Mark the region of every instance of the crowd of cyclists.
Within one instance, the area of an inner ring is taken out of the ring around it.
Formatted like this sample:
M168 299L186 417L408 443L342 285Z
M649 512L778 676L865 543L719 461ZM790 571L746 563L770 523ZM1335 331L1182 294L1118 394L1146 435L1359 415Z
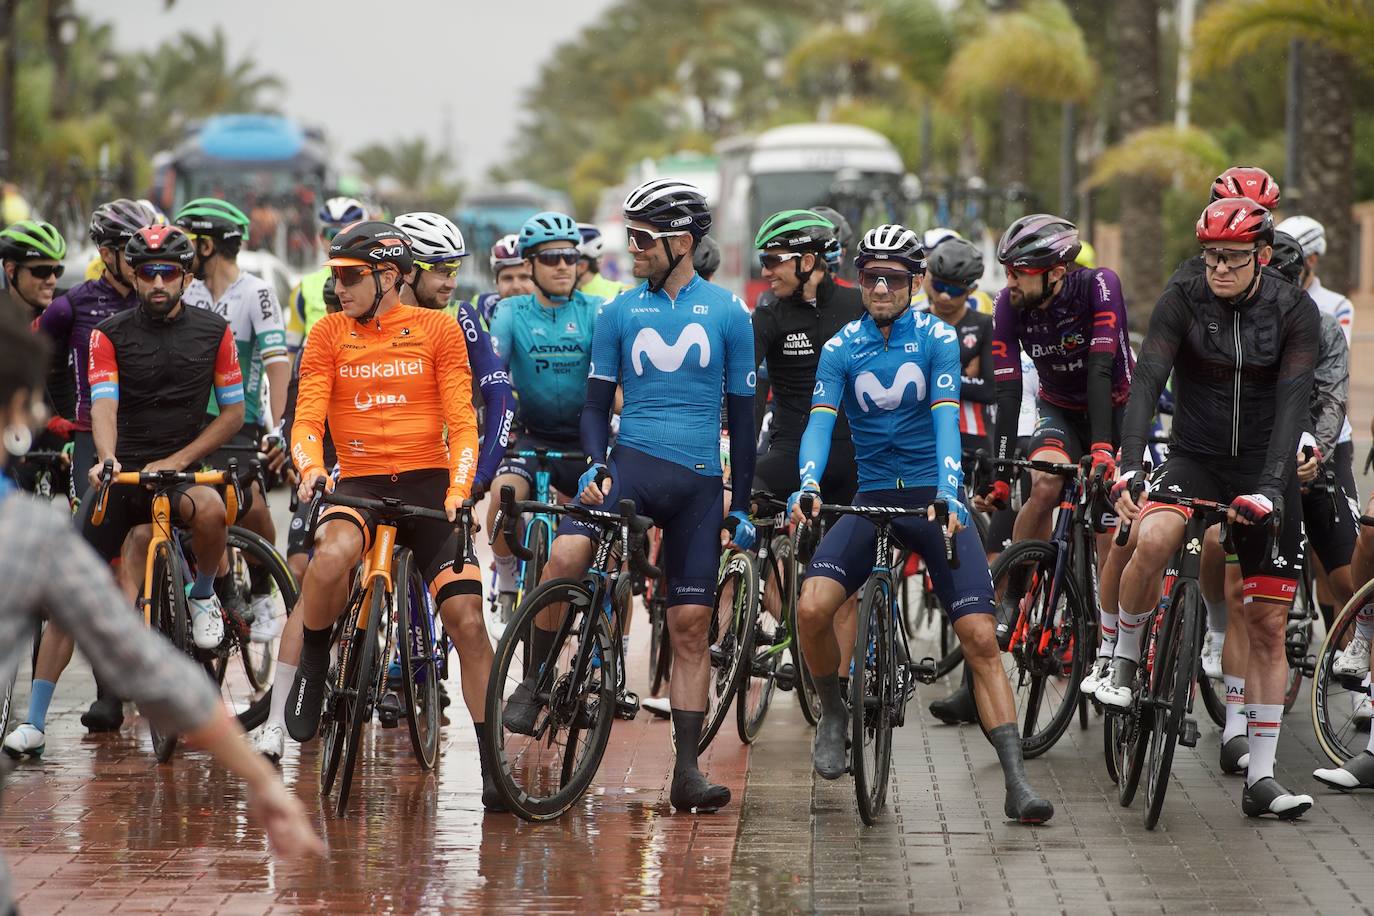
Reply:
M495 621L515 610L522 590L521 546L500 525L496 493L536 493L537 477L580 507L614 506L629 499L659 530L672 664L668 701L675 761L670 800L679 811L713 811L731 800L701 769L698 754L715 654L712 622L724 546L755 548L751 498L762 492L787 501L792 525L816 524L822 503L892 507L899 546L915 553L962 649L964 681L930 710L944 722L979 722L1005 773L1007 818L1040 824L1055 807L1027 783L1016 699L1002 660L999 601L989 565L1011 544L1048 537L1061 505L1064 475L1036 469L1023 479L1016 461L1082 465L1110 501L1102 501L1097 645L1076 690L1110 712L1131 708L1165 573L1180 549L1201 550L1208 624L1201 666L1225 684L1220 768L1244 776L1243 810L1249 816L1300 817L1314 802L1273 775L1289 665L1285 633L1298 580L1314 564L1326 626L1374 572L1353 472L1352 427L1347 416L1352 306L1319 279L1324 227L1305 215L1275 223L1279 187L1259 168L1231 168L1216 179L1195 226L1200 252L1178 266L1135 346L1118 274L1092 258L1075 224L1048 213L1017 219L995 247L1006 287L987 294L982 247L943 228L923 232L890 223L855 233L839 213L822 206L776 212L756 232L757 260L769 289L752 306L711 281L721 251L711 238L712 213L702 190L676 179L652 179L624 200L626 232L637 285L627 289L599 273L605 239L569 215L547 211L488 253L497 288L468 302L451 302L463 260L470 256L460 228L441 214L372 218L357 200L332 198L318 212L326 263L303 278L284 310L269 286L235 262L249 218L228 200L194 199L168 218L144 202L120 199L97 207L89 225L99 274L55 296L67 243L50 224L26 219L0 232L10 315L31 341L6 338L4 406L10 477L19 488L36 490L30 452L66 452L67 496L83 547L33 550L32 588L5 600L47 617L33 659L27 712L2 741L8 758L38 757L47 749L47 711L74 644L83 646L97 677L97 698L81 721L92 733L120 729L124 700L191 733L211 716L196 672L140 632L115 606L138 601L152 493L141 487L107 487L122 469L156 473L223 467L231 458L266 471L246 479L243 511L227 511L223 490L202 484L177 485L172 510L199 562L187 586L190 641L196 650L218 647L238 625L254 642L276 649L268 712L253 742L267 760L316 735L329 683L336 622L345 609L354 570L372 554L379 521L369 510L327 505L315 520L320 494L392 501L443 513L400 523L395 538L412 552L458 657L459 686L482 750L483 805L505 809L486 725ZM837 517L814 548L795 605L805 670L819 700L814 766L823 779L849 771L856 593L873 566L874 520L854 514ZM300 590L288 617L263 566L249 566L249 601L228 602L225 527L232 522L277 543L264 481L288 480L299 507L283 551ZM548 549L543 580L584 577L599 528L568 514ZM0 500L8 565L31 555L13 543L40 530L55 538L47 514L16 495ZM1182 543L1190 511L1151 493L1214 501L1227 507L1225 546L1214 527L1202 545ZM540 702L533 672L505 699L502 726L533 735ZM1367 683L1374 610L1360 615L1336 672ZM1368 750L1314 777L1340 789L1374 787L1374 732ZM493 538L489 581L462 529L477 502L492 493L481 527ZM540 614L528 635L536 659L549 653L561 625L556 609ZM378 716L394 725L404 703L390 671ZM1150 448L1159 442L1161 404L1171 412L1166 461L1150 467ZM842 267L857 268L857 286L841 278Z

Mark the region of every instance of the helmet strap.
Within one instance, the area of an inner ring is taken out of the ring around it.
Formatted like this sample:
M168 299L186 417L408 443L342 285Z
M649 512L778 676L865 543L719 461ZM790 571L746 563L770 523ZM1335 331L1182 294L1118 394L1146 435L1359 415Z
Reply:
M568 303L572 296L558 296L551 293L538 281L536 267L531 259L530 266L530 275L532 283L543 297L550 302L556 307Z
M659 239L668 260L668 267L662 277L656 280L652 278L647 279L647 285L650 292L656 293L662 290L668 279L673 273L685 255L674 255L668 242L667 236Z
M32 301L22 294L19 287L18 278L19 271L23 268L23 263L15 261L13 272L5 270L7 283L14 296L28 306L36 313L40 313L45 307L37 303Z
M373 320L379 308L384 295L380 279L380 269L372 271L375 291L374 301L371 307L367 312L355 319L360 324L364 326Z
M907 305L900 311L891 317L891 318L880 320L875 317L869 311L869 317L879 329L888 327L894 323L910 310L910 302L908 301Z
M1258 287L1262 272L1262 268L1257 259L1252 261L1254 268L1252 279L1245 289L1234 297L1223 297L1212 294L1214 299L1223 304L1232 308L1238 308L1250 299Z

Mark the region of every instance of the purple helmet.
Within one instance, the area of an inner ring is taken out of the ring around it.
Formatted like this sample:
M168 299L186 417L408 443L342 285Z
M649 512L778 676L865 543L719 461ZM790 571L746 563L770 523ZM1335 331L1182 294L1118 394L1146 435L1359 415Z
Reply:
M1048 268L1073 261L1082 248L1077 227L1066 219L1049 214L1031 214L1016 220L1004 233L998 245L997 256L1000 263L1009 268Z
M100 205L93 211L89 229L89 235L93 243L100 247L113 247L121 250L140 228L159 223L160 214L149 204L133 200L121 198ZM166 223L165 217L161 217L160 223Z

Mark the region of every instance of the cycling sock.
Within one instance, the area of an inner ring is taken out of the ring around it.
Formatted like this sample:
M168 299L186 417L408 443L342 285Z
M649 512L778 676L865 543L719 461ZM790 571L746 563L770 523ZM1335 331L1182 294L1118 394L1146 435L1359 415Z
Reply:
M1224 639L1227 623L1228 608L1225 600L1214 601L1204 596L1203 600L1207 613L1207 628L1213 635L1214 641L1219 636Z
M1328 603L1318 602L1320 612L1323 620L1327 628L1330 628L1335 618L1336 608L1334 604Z
M821 703L823 716L844 716L847 712L844 694L840 688L838 675L834 674L821 677L813 675L813 683Z
M1102 607L1099 614L1101 638L1097 654L1099 658L1109 658L1113 656L1118 639L1118 613Z
M547 661L552 652L557 635L556 631L544 630L536 624L532 624L530 637L531 657L533 664L541 666Z
M516 587L515 580L518 568L518 560L513 556L502 556L496 555L493 560L497 575L497 592L508 592L515 591Z
M197 573L188 596L197 600L209 598L215 594L214 587L217 576L213 569L208 572Z
M1129 613L1123 609L1119 615L1119 623L1118 636L1114 657L1127 659L1134 662L1139 663L1140 659L1144 624L1148 621L1154 612L1153 608L1141 614Z
M226 602L234 597L234 583L232 573L226 573L224 576L216 576L214 583L214 591L220 598L222 602Z
M1356 616L1356 634L1367 640L1374 639L1374 602L1370 602L1360 608Z
M294 682L298 666L279 661L271 690L269 714L266 724L284 727L286 706L291 684Z
M33 679L31 687L31 693L29 707L26 721L40 731L45 731L46 717L55 688L55 682L39 679Z
M1253 785L1261 779L1273 777L1277 746L1283 711L1283 705L1257 704L1247 704L1245 708L1248 719L1248 733L1250 756L1247 773L1247 785Z
M1006 793L1004 812L1008 818L1042 821L1053 815L1053 806L1037 795L1027 781L1024 769L1024 759L1021 741L1016 723L1012 722L987 730L986 736L995 749L1003 771Z
M303 625L303 649L313 655L327 657L333 626L327 626L321 629L313 629L307 625Z
M484 722L474 722L473 725L477 739L479 752L479 761L481 772L484 777L488 775L490 769L488 765L488 754L485 739L485 733L486 731Z
M698 769L698 746L705 716L705 712L696 712L672 709L671 713L672 735L675 747L675 773Z
M1248 721L1245 710L1245 678L1223 675L1225 694L1225 710L1224 727L1221 740L1223 744L1235 737L1247 735Z

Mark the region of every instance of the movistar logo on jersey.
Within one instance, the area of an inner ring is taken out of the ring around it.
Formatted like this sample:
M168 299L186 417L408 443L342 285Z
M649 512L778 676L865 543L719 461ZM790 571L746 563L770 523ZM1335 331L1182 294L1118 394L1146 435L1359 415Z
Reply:
M393 378L426 374L422 358L413 360L394 360L387 362L377 362L341 365L338 370L339 377L349 379Z
M854 380L854 391L855 397L864 413L870 411L870 405L882 410L893 410L900 406L905 396L908 385L915 384L918 401L926 398L926 380L919 366L911 362L906 362L900 366L890 386L884 385L872 371L866 371L859 374Z
M664 373L674 373L681 367L694 347L698 348L699 364L703 369L708 366L711 358L710 343L706 330L700 323L693 322L685 326L676 341L670 346L654 328L643 328L637 333L631 348L632 364L637 375L644 375L643 361L646 357L653 367Z

